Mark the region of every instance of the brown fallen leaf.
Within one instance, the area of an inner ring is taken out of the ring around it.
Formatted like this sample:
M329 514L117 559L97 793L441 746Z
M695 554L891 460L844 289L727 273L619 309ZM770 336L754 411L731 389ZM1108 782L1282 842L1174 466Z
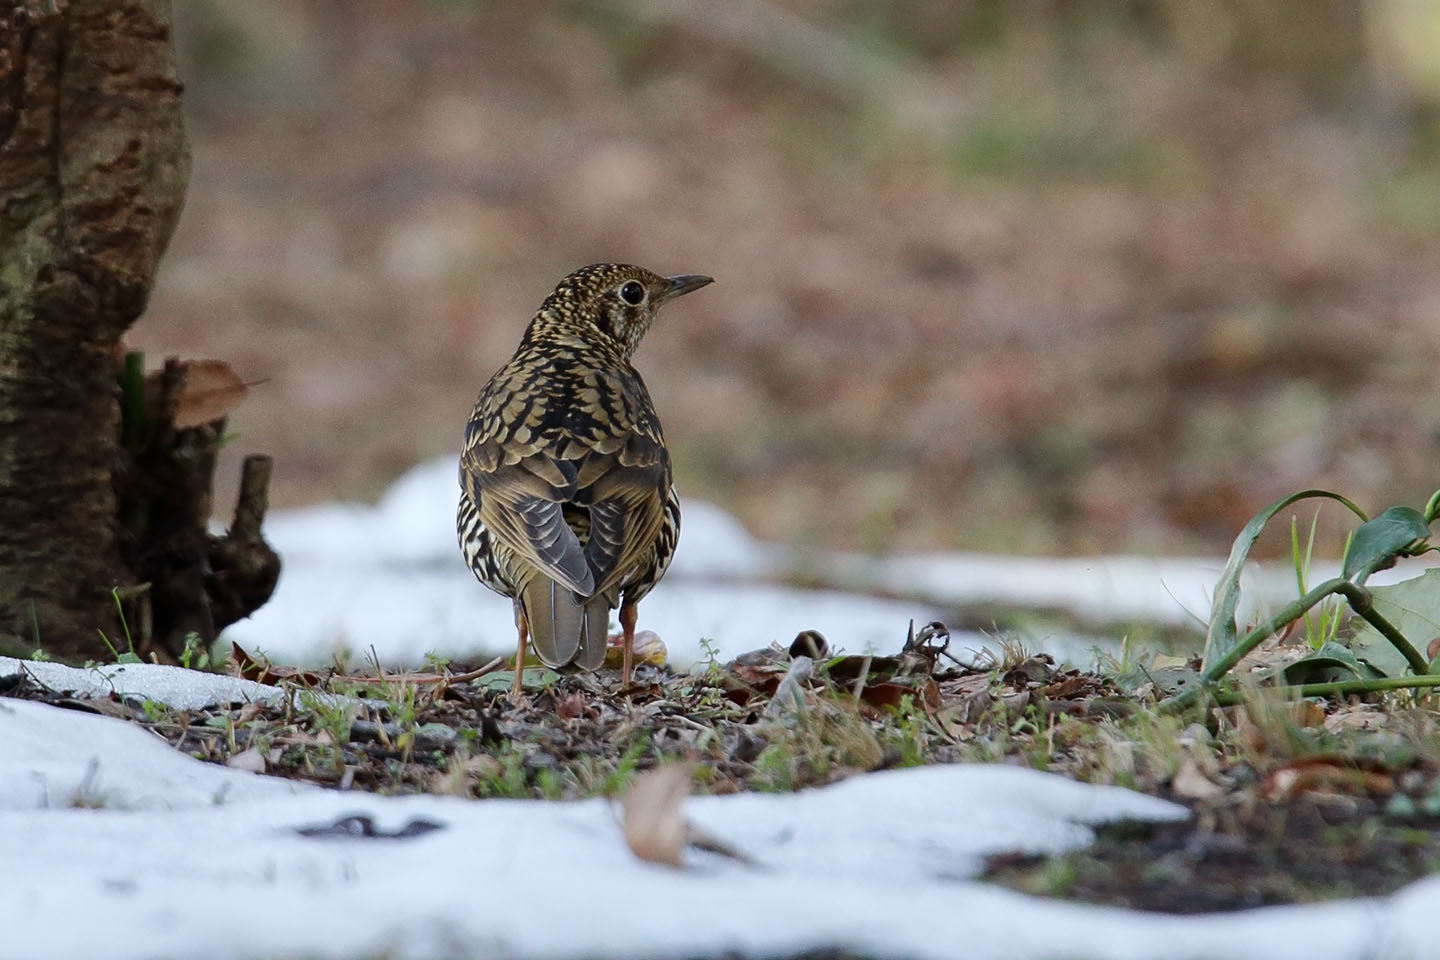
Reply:
M226 766L235 769L243 770L262 775L266 769L266 757L257 749L252 747L230 756L226 762Z
M690 791L692 780L691 764L681 763L662 767L646 772L637 778L621 800L623 815L623 834L628 847L641 860L679 868L683 866L683 854L690 830L683 814L683 804Z
M668 656L667 648L656 632L641 629L634 634L634 643L632 651L637 664L649 664L659 667L665 666ZM623 653L623 634L616 633L607 637L607 649L604 663L606 667L618 668L622 665Z
M1190 800L1211 799L1224 793L1226 789L1207 778L1200 770L1195 760L1188 756L1183 759L1171 782L1172 790L1177 797Z
M232 641L231 673L237 673L242 678L257 682L274 684L284 679L288 679L305 684L318 686L325 683L326 676L314 671L295 667L277 665L255 658L237 644Z
M1381 730L1391 722L1391 715L1377 705L1369 703L1348 703L1338 706L1324 721L1325 729L1332 733L1339 733L1350 730Z
M1388 773L1374 765L1351 758L1327 756L1317 756L1291 762L1271 772L1262 784L1262 794L1270 803L1287 800L1304 793L1319 792L1350 794L1374 794L1387 795L1395 791L1394 780Z
M905 685L891 682L870 683L859 691L861 700L870 706L875 707L895 708L899 706L904 696L914 694L913 689Z
M588 705L584 694L577 690L571 692L568 696L557 699L555 706L555 714L564 719L574 719L584 715Z
M192 360L184 362L185 378L177 400L174 421L175 427L179 429L193 428L227 416L243 402L248 393L248 385L227 363L217 360ZM150 376L159 378L158 372Z
M1058 700L1073 699L1091 691L1095 684L1092 678L1076 672L1056 682L1051 683L1044 688L1044 695L1047 699Z
M127 721L136 719L137 712L123 702L107 699L66 698L55 701L55 705L63 708L113 717Z
M1008 714L1015 715L1023 712L1030 702L1030 691L1023 690L1013 693L1007 694L1001 697L1001 703Z
M899 671L901 658L897 656L851 655L832 659L827 665L827 675L830 681L837 684L853 684L863 677L867 683L890 679Z

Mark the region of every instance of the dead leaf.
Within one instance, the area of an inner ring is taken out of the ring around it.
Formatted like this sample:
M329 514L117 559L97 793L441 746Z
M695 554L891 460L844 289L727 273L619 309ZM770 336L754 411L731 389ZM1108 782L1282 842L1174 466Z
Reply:
M266 771L266 758L260 751L252 747L231 756L226 762L226 766L233 769L244 770L252 773L261 774Z
M967 725L979 722L991 709L994 701L987 689L978 689L965 694L953 701L953 706L941 711L942 716L947 720L956 724Z
M622 800L624 839L633 854L644 861L678 867L683 867L683 854L689 831L683 812L683 804L690 791L692 780L691 765L682 763L661 767L638 776Z
M1298 702L1294 709L1295 720L1303 726L1308 727L1323 725L1327 719L1325 709L1319 701L1306 699Z
M936 709L940 706L941 700L938 686L932 677L926 676L921 679L917 692L917 700L927 708Z
M989 704L989 696L982 693L970 695L960 702L951 704L930 714L930 718L942 735L952 742L967 741L974 738L974 731L969 727L983 715Z
M192 360L183 362L185 378L175 405L174 426L179 429L193 428L227 416L239 406L248 394L248 386L229 364L218 360ZM158 372L150 376L159 378Z
M136 719L136 711L124 703L116 700L104 699L67 698L56 701L56 706L86 712L113 717L127 721Z
M748 705L750 701L756 692L746 687L729 687L723 691L724 697L730 702L742 707Z
M1095 686L1094 679L1075 672L1059 681L1048 684L1044 689L1044 696L1049 699L1064 700L1073 699L1083 694L1091 692Z
M1266 777L1262 791L1269 803L1289 799L1301 793L1314 792L1349 794L1367 793L1384 795L1395 792L1394 778L1382 770L1362 765L1352 758L1320 756L1303 759L1278 768Z
M862 677L866 678L867 683L890 679L896 675L901 665L901 658L896 656L850 655L835 659L829 662L827 672L831 681L839 685L852 684Z
M564 719L573 719L585 715L587 704L586 697L577 689L568 696L558 699L555 705L555 714Z
M1178 770L1172 779L1171 786L1174 794L1182 799L1196 800L1209 799L1222 795L1225 791L1223 787L1208 779L1201 771L1193 758L1187 756L1182 760Z
M236 672L240 677L260 683L274 684L283 679L289 679L311 685L323 685L326 681L325 676L314 671L295 667L277 665L255 658L237 644L232 641L231 669Z
M665 666L668 658L667 648L656 632L641 629L635 633L632 651L636 664L644 663L659 667ZM623 634L617 633L607 637L607 648L605 660L605 667L618 668L622 665L623 655Z
M1332 733L1340 733L1347 730L1382 730L1389 722L1390 716L1377 705L1367 703L1341 704L1324 721L1325 729Z
M783 665L772 664L764 668L745 664L733 663L727 667L725 696L734 703L745 705L755 695L772 696L779 685L782 677L787 668Z
M1004 674L1003 679L1006 684L1015 687L1020 687L1026 683L1040 684L1047 682L1053 673L1053 661L1047 654L1029 657Z
M914 691L906 685L890 682L880 682L866 685L860 692L861 700L870 706L878 708L897 708L905 695L913 695Z

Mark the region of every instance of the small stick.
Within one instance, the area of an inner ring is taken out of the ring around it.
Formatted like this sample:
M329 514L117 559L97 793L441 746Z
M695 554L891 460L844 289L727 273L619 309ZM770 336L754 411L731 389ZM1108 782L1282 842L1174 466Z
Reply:
M249 544L258 542L261 538L261 527L268 508L268 489L273 467L273 460L269 455L254 454L244 457L241 479L234 516L229 533L230 538L238 542Z
M872 654L867 653L863 660L859 677L857 680L852 702L859 704L862 694L867 682L872 663L873 658ZM912 637L913 635L913 620L912 622Z
M465 673L452 675L430 674L408 674L392 675L392 678L419 685L428 684L465 682L484 676L497 670L507 662L507 657L497 657L481 667ZM375 680L377 677L338 674L331 679L335 681L356 683ZM388 679L381 674L380 679Z

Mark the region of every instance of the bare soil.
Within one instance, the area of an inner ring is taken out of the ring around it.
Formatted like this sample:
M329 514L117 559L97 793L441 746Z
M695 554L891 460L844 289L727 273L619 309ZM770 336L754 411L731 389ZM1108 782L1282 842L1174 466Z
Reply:
M1186 914L1387 894L1419 878L1440 871L1440 816L1387 813L1385 803L1372 797L1340 794L1299 796L1277 805L1249 804L1218 809L1214 804L1191 803L1195 820L1179 824L1127 824L1099 827L1096 844L1084 850L1054 858L1003 856L990 859L986 875L989 880L1037 894L1130 908Z

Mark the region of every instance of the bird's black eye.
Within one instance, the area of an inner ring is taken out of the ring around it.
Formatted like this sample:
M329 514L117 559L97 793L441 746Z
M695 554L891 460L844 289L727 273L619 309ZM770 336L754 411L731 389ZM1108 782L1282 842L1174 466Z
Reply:
M632 306L638 306L644 300L645 294L645 289L643 285L635 281L628 281L621 286L619 290L619 296L626 303Z

